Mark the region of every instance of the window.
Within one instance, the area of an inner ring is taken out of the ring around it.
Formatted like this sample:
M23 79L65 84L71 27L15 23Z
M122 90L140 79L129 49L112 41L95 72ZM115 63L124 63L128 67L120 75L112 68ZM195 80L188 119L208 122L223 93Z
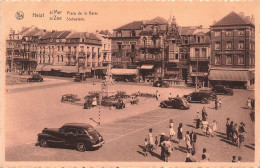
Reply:
M207 53L206 50L207 52L206 48L202 48L202 57L206 58L207 57Z
M221 32L220 31L216 31L215 33L215 37L219 37L221 34Z
M231 41L227 41L226 46L226 50L231 50L232 48L232 42Z
M175 53L175 59L178 60L179 58L179 57L178 53Z
M199 48L195 48L195 56L196 58L200 57L200 49Z
M135 30L132 30L130 35L131 37L135 37L136 35L136 34Z
M130 44L131 50L131 52L135 52L135 49L136 43L131 42Z
M220 42L216 42L215 45L215 50L220 50Z
M242 30L238 30L238 36L244 36L244 31Z
M146 47L147 45L147 39L145 38L143 38L143 47Z
M232 65L232 55L226 55L226 65Z
M104 44L104 51L106 48L106 44Z
M239 41L238 45L238 49L244 49L244 41Z
M62 51L64 51L64 46L61 46Z
M197 37L197 42L200 43L201 42L201 38L199 37Z
M175 44L175 40L172 40L172 44Z
M75 54L77 51L77 47L75 45L74 50Z
M226 32L226 36L232 36L232 31L231 30L227 30Z
M58 54L57 58L57 62L59 62L59 58L60 58Z
M63 55L61 55L61 62L63 62Z
M117 31L116 34L117 37L122 37L122 32L121 31Z
M48 63L50 63L50 54L48 57Z
M220 65L221 63L221 55L216 55L215 58L215 65Z
M188 44L188 40L186 38L184 42L186 44Z
M60 51L60 46L58 46L58 51Z
M243 65L244 63L244 56L242 55L238 55L238 63L239 65Z
M84 46L80 46L81 53L82 52L84 51Z
M117 42L117 46L119 52L120 51L122 50L122 42Z

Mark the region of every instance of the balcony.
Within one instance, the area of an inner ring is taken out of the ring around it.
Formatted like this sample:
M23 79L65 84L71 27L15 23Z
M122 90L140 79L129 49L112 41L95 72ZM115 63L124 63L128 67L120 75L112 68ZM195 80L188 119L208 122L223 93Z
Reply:
M210 59L210 57L190 57L190 60L191 62L196 61L209 61Z

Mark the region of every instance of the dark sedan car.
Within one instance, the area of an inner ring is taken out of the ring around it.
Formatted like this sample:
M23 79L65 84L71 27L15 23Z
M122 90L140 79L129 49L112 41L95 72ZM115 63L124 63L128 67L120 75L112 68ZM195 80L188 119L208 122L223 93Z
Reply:
M157 81L156 80L153 84L153 87L161 87L168 88L169 86L170 85L166 82L161 80Z
M33 76L32 74L32 77L27 79L27 82L42 82L43 80L42 76L38 74L34 74Z
M217 94L224 94L231 95L231 97L234 93L233 89L229 88L225 88L227 87L220 85L216 85L212 88L212 92L213 91Z
M174 98L172 98L168 100L161 101L160 106L162 108L166 108L181 109L189 109L188 103L187 102L184 98L176 97Z
M37 144L38 144L42 147L47 147L51 144L55 144L65 146L72 146L76 148L79 151L83 152L87 150L96 149L100 147L104 144L104 141L102 137L91 125L83 123L69 123L64 125L60 128L44 128L42 132L38 134L38 140Z
M214 92L210 90L200 90L200 92L202 92L209 93L211 98L211 100L213 100L217 98L217 94Z
M188 95L184 95L184 96L187 100L189 102L200 102L204 104L209 103L210 100L213 100L210 93L204 92L192 92L192 93Z

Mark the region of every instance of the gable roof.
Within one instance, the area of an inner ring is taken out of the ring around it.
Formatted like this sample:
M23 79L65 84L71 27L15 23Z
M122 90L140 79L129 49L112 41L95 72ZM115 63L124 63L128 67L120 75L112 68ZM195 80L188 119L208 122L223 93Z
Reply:
M244 18L243 18L236 13L234 12L229 13L227 16L224 17L219 21L210 27L226 26L242 25L250 25L254 26L254 24L250 21Z
M46 32L42 37L41 39L46 39L51 38L52 34L52 32Z
M180 34L183 35L193 35L193 34L197 27L189 26L187 27L180 27Z
M18 33L18 35L22 35L27 32L30 28L29 26L28 28L24 28L21 32Z
M57 38L65 31L57 31L52 34L52 38Z
M206 34L211 31L210 30L209 28L199 28L195 30L194 29L193 35L200 34Z
M140 30L143 23L143 21L135 21L131 22L120 27L114 30Z
M71 32L72 31L63 31L63 33L59 35L58 39L63 39L67 37Z
M157 16L157 17L154 18L146 22L146 24L157 24L155 23L160 24L168 24L168 22L165 18Z

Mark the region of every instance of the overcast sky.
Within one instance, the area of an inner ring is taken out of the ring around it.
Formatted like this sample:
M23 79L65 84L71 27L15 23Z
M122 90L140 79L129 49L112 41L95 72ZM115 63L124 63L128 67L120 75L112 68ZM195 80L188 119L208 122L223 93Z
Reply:
M157 1L149 2L114 2L110 1L104 2L2 2L2 7L1 11L2 19L1 24L2 32L7 33L11 27L19 31L24 26L30 26L32 25L49 30L67 30L74 29L72 30L94 32L95 30L106 29L111 30L118 27L135 20L148 20L158 16L164 17L166 19L170 18L170 13L176 17L176 20L179 26L186 26L203 25L203 27L210 27L215 19L217 21L233 11L238 12L236 13L243 12L247 15L254 16L256 17L257 13L257 9L259 9L259 3L253 2L183 2L155 2ZM94 16L87 15L82 17L86 20L84 21L66 21L66 17L74 17L71 15L67 15L67 11L79 13L79 11L84 12L88 12L90 11L99 13ZM49 21L50 16L49 11L58 10L62 11L62 21ZM24 14L24 19L18 21L15 17L15 13L21 10ZM33 13L44 13L44 18L32 18Z

